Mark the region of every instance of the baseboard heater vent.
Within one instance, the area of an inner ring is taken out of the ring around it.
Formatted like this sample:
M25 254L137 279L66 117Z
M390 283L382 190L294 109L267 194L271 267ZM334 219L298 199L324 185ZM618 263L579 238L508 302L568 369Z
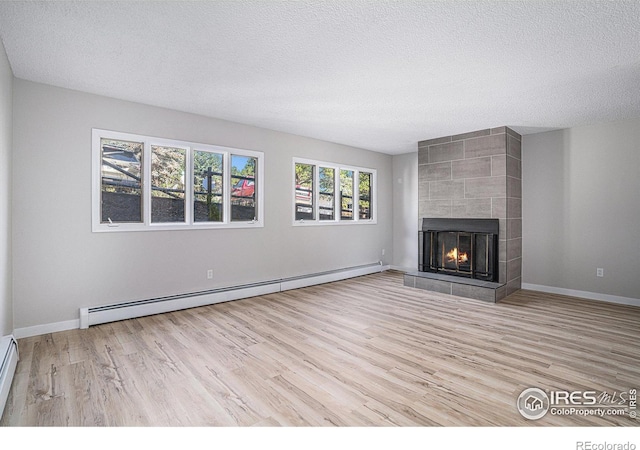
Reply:
M1 419L8 398L10 389L17 365L19 357L18 352L18 347L16 339L11 335L0 338L0 417Z
M204 291L136 301L132 301L96 307L80 308L80 328L85 329L93 325L174 311L257 296L331 282L378 272L388 269L388 266L383 266L381 262L370 264L301 276L274 280Z

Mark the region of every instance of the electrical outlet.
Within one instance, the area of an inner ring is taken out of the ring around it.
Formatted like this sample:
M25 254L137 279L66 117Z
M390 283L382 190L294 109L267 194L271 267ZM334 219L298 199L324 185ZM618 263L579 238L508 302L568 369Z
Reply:
M213 280L213 269L209 269L208 271L207 269L207 279L211 280L212 278Z
M597 277L603 277L604 275L604 269L602 268L597 268L597 274L596 272Z
M382 249L381 253L383 257L385 254L385 249Z

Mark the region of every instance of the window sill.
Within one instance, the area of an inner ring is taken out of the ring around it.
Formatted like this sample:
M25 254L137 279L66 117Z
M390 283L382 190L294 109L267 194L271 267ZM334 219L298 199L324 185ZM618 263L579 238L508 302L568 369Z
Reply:
M172 224L152 224L148 225L138 224L101 224L93 227L91 231L95 233L128 232L142 232L165 231L207 230L218 229L216 230L229 229L256 228L263 228L264 224L258 221L253 222L239 222L219 224L214 224L206 223L200 224L182 224L178 225Z
M318 226L343 226L366 225L376 225L377 221L373 219L369 220L345 221L322 221L312 220L298 220L294 221L292 225L295 227Z

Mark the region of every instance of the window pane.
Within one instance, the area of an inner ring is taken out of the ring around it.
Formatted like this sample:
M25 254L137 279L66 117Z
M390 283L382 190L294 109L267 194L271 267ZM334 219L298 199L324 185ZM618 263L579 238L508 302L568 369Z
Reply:
M151 209L151 219L152 223L161 222L185 222L185 179L186 149L158 146L151 146L151 194L152 198Z
M340 170L340 192L341 214L341 220L353 220L353 178L354 172L351 170Z
M365 172L360 172L359 177L359 219L367 220L372 218L371 205L371 186L372 174Z
M215 153L203 151L194 151L194 222L223 222L223 155Z
M335 169L330 168L319 167L319 220L334 220L335 198Z
M143 143L114 140L102 138L101 143L101 223L142 222L142 191L141 187L142 175L141 168L143 153Z
M295 164L295 220L315 220L313 198L314 166L309 164Z
M255 180L257 168L257 158L237 155L231 155L231 221L250 221L257 218L256 198L256 194L255 190L256 186Z

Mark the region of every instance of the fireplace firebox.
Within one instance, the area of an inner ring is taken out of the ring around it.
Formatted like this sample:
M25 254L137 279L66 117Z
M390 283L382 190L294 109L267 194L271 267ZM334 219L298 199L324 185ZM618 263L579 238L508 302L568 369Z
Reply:
M424 218L422 222L422 228L419 234L419 272L431 272L494 282L498 282L498 245L499 223L498 219L456 219Z

